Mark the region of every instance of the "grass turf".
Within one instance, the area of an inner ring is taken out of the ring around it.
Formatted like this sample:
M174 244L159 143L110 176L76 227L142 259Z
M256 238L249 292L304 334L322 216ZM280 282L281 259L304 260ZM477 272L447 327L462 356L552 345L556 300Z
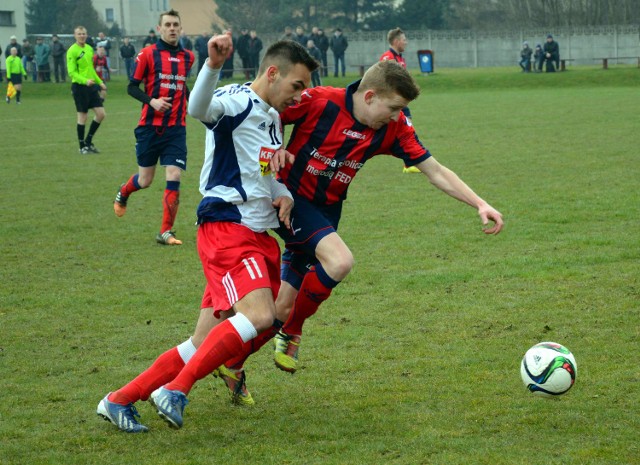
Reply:
M223 384L209 377L195 386L182 431L169 430L146 404L139 407L149 435L126 435L98 419L94 410L100 398L138 374L160 353L188 337L196 319L204 281L195 249L194 211L200 197L197 186L204 145L203 128L193 120L188 121L189 169L184 175L177 231L185 246L170 248L154 244L161 217L162 171L149 189L133 196L125 218L114 217L111 203L119 185L136 170L133 132L140 106L126 95L124 81L110 82L106 119L94 141L103 154L79 156L75 139L75 113L68 85L24 85L23 105L2 105L0 121L5 133L1 203L0 373L4 382L0 405L0 464L69 464L136 463L423 464L637 464L638 399L639 295L638 115L640 74L633 66L604 70L584 67L553 75L520 74L507 69L439 70L433 76L416 76L424 91L411 108L420 137L435 155L506 216L507 228L498 237L484 237L475 211L428 186L423 176L402 174L401 162L386 156L372 160L354 182L339 231L356 255L356 268L304 329L300 372L292 377L274 369L268 349L256 355L247 364L249 386L258 404L246 410L229 406ZM579 367L576 385L566 396L550 400L536 398L523 391L518 362L528 347L544 339L563 343L574 352ZM345 85L349 80L327 80L326 85Z

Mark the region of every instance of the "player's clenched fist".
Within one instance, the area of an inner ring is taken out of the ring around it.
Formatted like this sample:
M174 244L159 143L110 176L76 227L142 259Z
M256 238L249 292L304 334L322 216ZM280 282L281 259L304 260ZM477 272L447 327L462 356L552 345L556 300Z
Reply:
M208 42L208 62L209 66L215 69L221 68L229 53L232 47L232 40L230 35L224 34L222 35L214 35Z

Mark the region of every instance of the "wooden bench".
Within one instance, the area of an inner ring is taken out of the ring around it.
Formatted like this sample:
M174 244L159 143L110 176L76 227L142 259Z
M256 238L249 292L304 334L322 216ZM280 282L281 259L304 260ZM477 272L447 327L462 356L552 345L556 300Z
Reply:
M640 57L634 56L630 57L607 57L595 58L592 60L601 60L603 69L608 69L608 61L611 60L620 60L637 59L638 61L638 66L640 69Z
M576 59L560 59L560 67L559 71L565 71L566 69L566 62L576 61L574 60Z

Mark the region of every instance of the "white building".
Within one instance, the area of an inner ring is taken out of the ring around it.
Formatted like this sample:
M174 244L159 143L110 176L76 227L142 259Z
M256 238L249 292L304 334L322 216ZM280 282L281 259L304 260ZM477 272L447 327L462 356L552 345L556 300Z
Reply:
M26 35L25 0L2 0L0 3L0 43L3 47L3 50L9 42L11 36L16 35L19 44L21 44Z
M103 21L110 27L116 22L119 27L126 35L133 36L146 36L149 30L155 27L158 23L160 13L171 8L171 0L92 0L93 6Z

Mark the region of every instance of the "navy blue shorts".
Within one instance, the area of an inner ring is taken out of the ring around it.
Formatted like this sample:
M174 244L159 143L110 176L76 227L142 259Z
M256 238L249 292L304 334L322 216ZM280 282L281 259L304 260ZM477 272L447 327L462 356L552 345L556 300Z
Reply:
M318 262L314 252L320 240L337 230L341 215L342 207L342 202L325 206L318 206L301 197L294 194L294 205L291 215L291 230L282 226L275 230L285 243L285 250L282 257L281 279L299 290L303 278L307 271Z
M160 161L161 166L175 166L186 171L187 159L186 132L186 127L182 126L157 127L151 126L138 126L134 131L136 139L136 155L138 166L143 167L151 167L156 165Z

